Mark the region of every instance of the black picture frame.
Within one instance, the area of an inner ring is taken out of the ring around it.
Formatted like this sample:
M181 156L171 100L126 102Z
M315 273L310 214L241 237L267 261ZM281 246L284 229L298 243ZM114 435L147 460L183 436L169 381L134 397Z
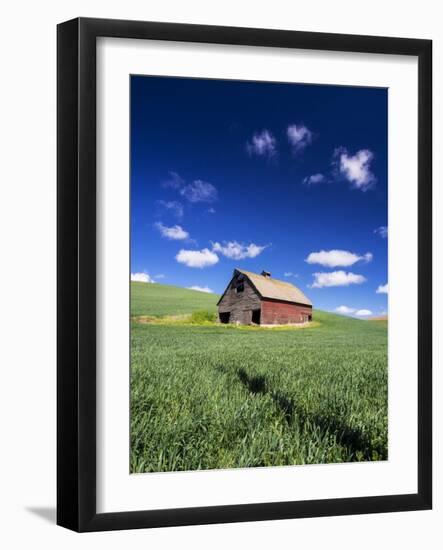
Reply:
M57 244L57 316L57 524L79 532L308 517L431 509L432 505L432 211L432 44L430 40L334 34L151 22L79 18L59 24L57 34L58 61L57 94L57 179L58 183L57 218L58 239ZM126 38L351 52L406 55L418 57L418 391L418 490L416 494L252 504L112 513L96 513L96 205L96 41L98 37Z

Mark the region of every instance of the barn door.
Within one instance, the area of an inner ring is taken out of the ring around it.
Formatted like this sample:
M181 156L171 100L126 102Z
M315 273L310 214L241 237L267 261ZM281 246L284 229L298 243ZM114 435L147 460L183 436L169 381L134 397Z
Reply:
M230 312L220 312L219 315L220 322L224 324L228 324L230 321Z
M261 321L261 310L259 309L257 309L252 311L252 323L255 324L259 325Z

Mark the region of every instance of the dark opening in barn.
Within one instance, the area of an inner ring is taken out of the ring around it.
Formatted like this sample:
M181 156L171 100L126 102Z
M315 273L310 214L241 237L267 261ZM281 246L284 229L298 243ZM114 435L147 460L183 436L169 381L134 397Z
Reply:
M252 323L255 324L260 324L261 310L259 309L257 309L252 311Z
M235 268L232 278L218 303L219 322L225 323L267 325L288 324L300 324L312 321L312 304L302 291L290 283L273 278L270 272L264 271L260 274L253 273Z
M223 312L219 314L219 316L220 322L224 324L228 324L230 319L230 313L228 312Z

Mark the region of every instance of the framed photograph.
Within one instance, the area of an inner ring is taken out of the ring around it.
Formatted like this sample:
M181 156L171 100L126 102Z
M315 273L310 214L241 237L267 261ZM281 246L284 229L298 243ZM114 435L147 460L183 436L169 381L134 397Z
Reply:
M90 531L430 509L432 505L431 376L432 312L431 166L432 44L427 40L81 18L58 25L58 524L77 531Z

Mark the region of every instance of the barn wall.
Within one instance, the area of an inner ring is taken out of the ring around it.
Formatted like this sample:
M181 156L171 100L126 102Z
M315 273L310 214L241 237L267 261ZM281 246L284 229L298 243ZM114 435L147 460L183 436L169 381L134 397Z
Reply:
M312 307L308 306L294 304L290 303L280 302L263 299L262 301L261 314L261 324L276 324L299 323L307 321L307 316L312 315Z
M244 291L240 293L237 293L232 283L221 300L219 306L219 313L230 312L230 323L250 324L252 320L252 310L260 309L261 304L260 299L256 292L247 279L244 279ZM235 280L233 282L235 286Z

